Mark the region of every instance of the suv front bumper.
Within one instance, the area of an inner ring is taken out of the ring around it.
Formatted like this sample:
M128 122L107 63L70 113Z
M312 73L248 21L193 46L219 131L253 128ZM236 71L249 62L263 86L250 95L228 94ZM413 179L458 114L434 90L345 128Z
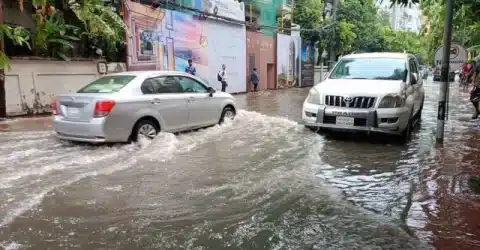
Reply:
M310 127L324 128L333 130L375 132L399 135L403 132L409 122L410 114L408 108L404 107L400 108L380 109L358 109L311 104L305 102L303 106L302 115L303 124ZM354 120L353 124L348 125L336 123L337 117L350 117Z

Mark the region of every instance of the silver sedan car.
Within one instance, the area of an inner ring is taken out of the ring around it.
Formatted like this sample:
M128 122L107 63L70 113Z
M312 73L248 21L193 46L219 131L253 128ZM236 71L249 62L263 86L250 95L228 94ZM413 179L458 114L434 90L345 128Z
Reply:
M166 132L180 132L214 125L222 122L226 119L233 119L236 113L235 99L232 95L222 92L217 92L197 77L182 72L162 71L145 71L141 72L126 72L107 75L100 78L82 88L76 93L59 95L52 101L53 127L57 137L64 140L94 143L135 141L141 136L152 139L161 131Z

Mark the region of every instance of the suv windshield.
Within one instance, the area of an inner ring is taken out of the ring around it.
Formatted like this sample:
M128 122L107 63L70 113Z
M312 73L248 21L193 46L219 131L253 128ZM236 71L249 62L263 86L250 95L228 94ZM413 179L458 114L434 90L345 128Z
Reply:
M406 71L406 66L405 59L393 58L344 58L337 64L329 78L332 79L366 79L389 80L402 80Z
M134 79L137 76L129 75L115 75L113 76L105 76L100 78L80 89L77 93L116 93Z

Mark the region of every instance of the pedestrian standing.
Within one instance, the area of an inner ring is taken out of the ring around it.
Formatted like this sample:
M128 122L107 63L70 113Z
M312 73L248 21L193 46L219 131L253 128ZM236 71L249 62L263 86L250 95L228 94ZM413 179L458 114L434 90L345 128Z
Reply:
M185 67L185 72L193 75L196 75L196 69L193 65L193 63L192 59L189 59L188 62L188 66Z
M254 89L252 90L255 92L257 92L257 88L259 83L259 76L256 68L253 68L253 70L250 77L250 80L252 84Z
M480 97L480 63L478 63L474 61L472 61L473 73L472 79L472 83L473 87L470 93L470 100L472 103L474 107L475 112L473 116L472 115L472 119L477 119L480 113L479 107Z
M217 73L217 77L218 81L220 81L222 86L221 89L222 92L226 92L226 89L228 85L227 80L227 75L226 68L225 64L222 64L222 69Z

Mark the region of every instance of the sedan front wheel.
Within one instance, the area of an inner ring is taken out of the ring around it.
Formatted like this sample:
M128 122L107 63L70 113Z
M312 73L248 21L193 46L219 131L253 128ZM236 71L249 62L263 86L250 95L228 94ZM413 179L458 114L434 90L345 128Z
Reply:
M228 106L223 109L222 114L220 119L219 124L221 124L226 120L224 119L233 120L236 114L235 110L231 107Z

